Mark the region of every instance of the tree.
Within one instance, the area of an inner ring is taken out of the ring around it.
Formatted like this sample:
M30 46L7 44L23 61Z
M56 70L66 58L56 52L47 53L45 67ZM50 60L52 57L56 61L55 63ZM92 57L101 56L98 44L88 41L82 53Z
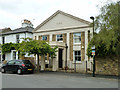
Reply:
M25 38L19 45L20 48L16 49L20 52L21 55L25 55L27 52L29 55L32 54L37 55L38 60L37 65L38 73L39 71L39 56L43 56L47 54L48 52L49 56L50 54L52 58L56 56L55 52L56 52L57 47L53 48L51 48L49 44L46 43L46 41L34 40L33 40L29 38Z
M119 19L118 18L120 17L120 13L117 11L119 11L118 7L119 9L119 5L118 1L117 3L110 2L112 3L109 3L104 6L100 9L101 13L96 17L95 24L95 30L100 30L98 34L95 34L93 38L89 43L89 45L87 51L87 55L90 56L91 56L91 46L94 45L95 45L96 49L96 55L99 56L117 55L118 57L120 54L120 48L119 50L120 44L120 23L118 21Z

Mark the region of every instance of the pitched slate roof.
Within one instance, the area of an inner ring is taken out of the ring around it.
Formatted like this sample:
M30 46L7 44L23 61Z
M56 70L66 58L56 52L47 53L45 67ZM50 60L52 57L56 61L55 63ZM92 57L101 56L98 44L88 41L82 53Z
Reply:
M85 23L89 25L91 22L87 21L72 15L59 10L57 11L52 15L44 21L33 30L33 32L40 28L41 27L53 18L58 14L62 14L69 17L79 21Z
M11 31L11 29L9 28L3 28L5 29L0 29L0 34L3 33Z
M27 32L32 33L32 32L34 28L32 27L20 27L22 28L18 28L4 33L0 33L0 35L7 35L11 34L22 33Z

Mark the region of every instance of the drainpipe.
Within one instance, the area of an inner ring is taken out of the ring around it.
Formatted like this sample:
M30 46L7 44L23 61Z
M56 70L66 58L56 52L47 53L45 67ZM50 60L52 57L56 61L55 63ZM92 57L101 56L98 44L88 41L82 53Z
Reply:
M68 48L67 44L65 44L66 52L66 56L65 67L65 72L67 72L67 48Z

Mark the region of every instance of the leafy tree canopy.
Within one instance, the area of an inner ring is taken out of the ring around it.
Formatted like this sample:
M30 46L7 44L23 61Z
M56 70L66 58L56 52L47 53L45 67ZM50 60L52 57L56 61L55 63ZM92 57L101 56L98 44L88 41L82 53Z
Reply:
M52 47L48 44L47 43L46 41L34 40L33 40L30 38L26 38L19 44L18 48L19 47L17 50L19 51L21 55L25 55L27 52L29 55L32 54L37 55L38 60L37 65L38 73L39 71L39 56L43 56L48 54L53 58L57 55L54 53L58 51L56 51L57 47L53 48L50 48Z
M28 55L32 54L37 55L35 54L42 55L47 55L47 53L51 55L51 57L55 57L55 53L57 48L58 47L52 48L51 47L49 44L48 45L46 41L34 40L33 40L30 38L25 38L19 45L20 48L16 49L21 52L19 53L23 55L26 53L30 54Z
M88 46L87 53L88 56L91 56L91 46L95 45L96 49L96 55L99 56L113 55L117 55L120 54L120 47L119 49L120 45L120 24L118 20L119 20L120 15L118 11L119 11L119 3L115 3L111 2L112 3L109 3L104 6L99 10L101 11L100 15L97 16L95 22L95 30L99 30L101 31L97 34L95 34L93 38L90 42Z

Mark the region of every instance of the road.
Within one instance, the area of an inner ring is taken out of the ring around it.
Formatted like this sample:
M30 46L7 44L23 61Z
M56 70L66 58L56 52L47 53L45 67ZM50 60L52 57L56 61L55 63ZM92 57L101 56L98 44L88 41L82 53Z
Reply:
M116 79L108 78L104 78L90 77L76 76L68 74L63 75L65 74L54 73L50 72L51 73L42 73L44 72L37 74L25 74L21 75L6 73L8 74L2 74L2 88L118 88L118 80Z

